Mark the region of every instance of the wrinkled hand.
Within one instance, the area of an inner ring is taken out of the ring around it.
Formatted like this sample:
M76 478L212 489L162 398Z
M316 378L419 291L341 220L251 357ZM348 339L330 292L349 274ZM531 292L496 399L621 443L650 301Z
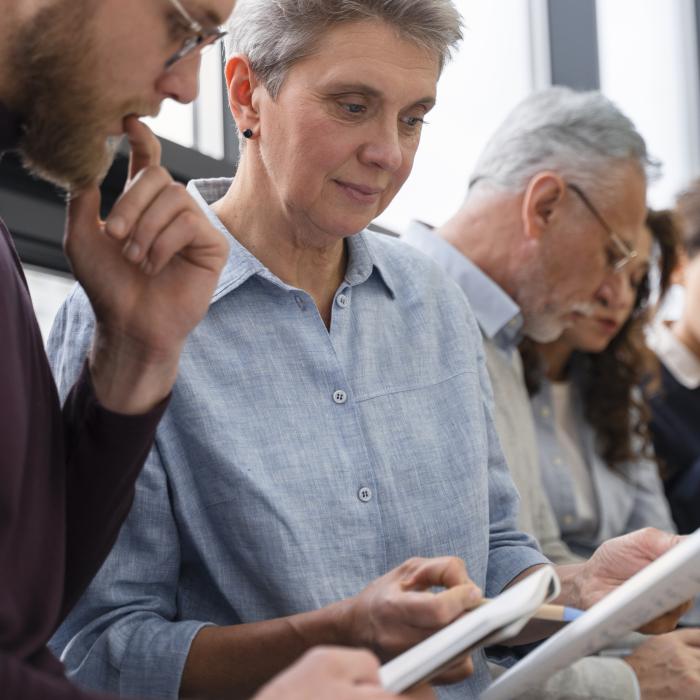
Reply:
M296 664L264 686L253 700L307 700L312 697L321 700L388 700L399 697L380 688L378 672L379 664L377 660L370 652L329 647L318 647L306 653Z
M581 600L579 606L586 610L635 574L681 541L682 537L651 528L645 528L604 542L594 553L590 559L583 565L579 583ZM649 623L639 631L651 634L659 634L674 629L679 619L692 606L691 602L684 604Z
M101 359L91 356L91 368L98 397L109 407L119 411L122 398L117 385L139 371L132 366L160 366L159 387L146 386L144 397L149 393L166 395L174 379L179 353L187 335L204 316L228 252L227 240L209 222L203 212L181 184L175 182L160 164L160 144L147 126L134 117L128 117L124 123L131 150L128 179L124 190L104 223L99 219L100 193L96 185L73 196L69 202L64 247L75 274L90 299L97 320L95 348ZM139 381L134 381L131 387L139 391Z
M626 660L633 668L640 684L642 700L695 700L700 697L700 629L683 629L648 639L637 648Z
M352 645L371 648L382 660L387 660L415 645L479 604L482 599L482 591L470 580L463 560L453 557L412 558L369 585L355 597L345 601L347 607L345 627ZM474 671L471 659L465 656L441 674L438 682L455 682L468 676ZM433 586L446 589L436 593L429 591Z

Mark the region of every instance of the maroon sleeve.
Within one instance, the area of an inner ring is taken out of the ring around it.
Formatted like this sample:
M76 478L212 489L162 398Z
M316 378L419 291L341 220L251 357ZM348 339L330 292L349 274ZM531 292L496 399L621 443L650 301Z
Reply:
M98 570L114 544L121 525L127 515L133 501L135 481L152 446L157 425L169 402L169 396L144 415L132 416L114 413L101 406L95 395L86 361L76 383L67 398L63 408L67 468L66 493L66 575L61 620L67 615Z
M63 675L56 675L29 665L14 657L8 655L0 650L0 680L1 696L10 700L117 700L111 696L82 690L73 685Z

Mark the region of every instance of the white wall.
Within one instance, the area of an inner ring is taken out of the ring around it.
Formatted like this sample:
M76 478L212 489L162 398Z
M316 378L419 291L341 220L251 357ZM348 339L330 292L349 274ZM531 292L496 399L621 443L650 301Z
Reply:
M511 108L533 88L536 80L530 36L530 2L521 0L461 0L459 4L466 24L465 40L459 52L445 70L438 86L438 102L427 118L412 174L395 200L377 222L398 232L413 218L440 225L459 206L465 195L470 172L486 139Z
M695 26L692 0L597 0L599 53L600 57L601 88L635 123L647 142L650 153L663 162L663 176L649 189L650 204L658 208L671 205L676 192L700 172L698 85Z

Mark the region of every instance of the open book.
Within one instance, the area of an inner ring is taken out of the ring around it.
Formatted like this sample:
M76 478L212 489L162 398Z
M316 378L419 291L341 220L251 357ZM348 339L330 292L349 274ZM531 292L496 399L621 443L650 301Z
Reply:
M433 677L457 658L480 646L496 643L517 635L542 604L558 596L560 589L559 581L553 568L548 566L539 569L498 596L464 615L452 623L381 667L380 678L383 686L388 690L399 693Z
M700 530L698 530L620 586L578 618L562 629L501 676L481 695L481 700L508 700L543 682L556 672L582 657L592 654L608 646L631 631L635 630L700 593Z

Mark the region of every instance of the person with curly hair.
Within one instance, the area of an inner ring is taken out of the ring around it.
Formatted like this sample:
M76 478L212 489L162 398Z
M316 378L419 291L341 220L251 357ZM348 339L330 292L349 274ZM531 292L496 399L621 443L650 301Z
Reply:
M676 259L676 231L670 211L648 213L644 236L637 246L637 256L614 276L609 276L597 290L591 311L576 313L576 321L555 341L548 343L522 342L521 353L536 422L542 481L558 521L563 539L576 554L588 557L604 540L646 526L675 530L655 459L649 426L650 410L639 386L646 384L658 373L654 356L645 346L644 329L649 319L650 278L658 255L661 293L667 289Z

